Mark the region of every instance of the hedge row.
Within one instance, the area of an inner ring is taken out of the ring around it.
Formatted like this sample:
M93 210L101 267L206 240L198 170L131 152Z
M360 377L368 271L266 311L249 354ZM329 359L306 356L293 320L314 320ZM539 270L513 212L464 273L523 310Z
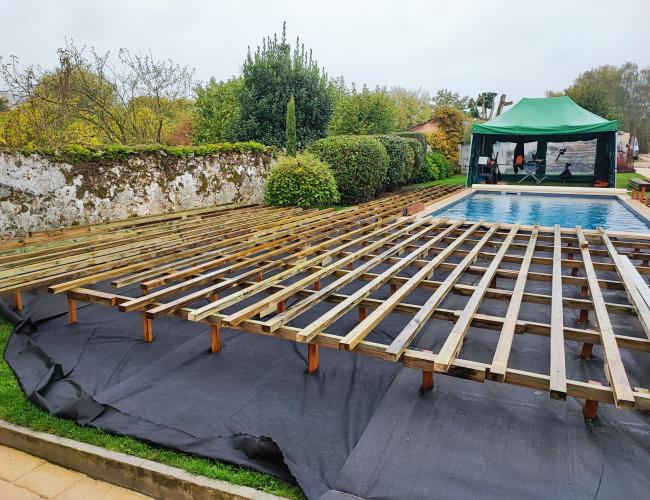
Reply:
M263 153L270 149L266 146L255 141L246 142L210 144L195 146L168 146L156 144L129 146L118 144L96 147L87 147L79 145L70 145L61 149L48 149L22 148L8 151L27 155L32 154L39 154L50 157L58 161L81 162L91 162L126 160L130 155L153 154L162 154L176 158L185 158L195 156L211 156L219 153L234 152L244 153L249 152Z

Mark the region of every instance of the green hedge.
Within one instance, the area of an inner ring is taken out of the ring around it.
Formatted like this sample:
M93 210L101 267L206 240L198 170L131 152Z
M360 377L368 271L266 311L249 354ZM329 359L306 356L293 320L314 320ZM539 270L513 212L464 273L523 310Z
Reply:
M305 153L294 156L281 157L271 170L265 186L265 200L267 204L278 206L296 206L304 208L308 208L333 205L339 203L340 197L334 176L329 166L310 153Z
M434 152L426 155L425 167L418 179L419 182L428 182L446 178L453 174L453 166L442 153Z
M368 136L356 136L345 135L341 136L333 136L315 141L308 150L331 166L336 180L343 204L356 204L371 200L382 188L386 179L389 160L385 147L375 138Z
M425 153L428 145L427 141L426 134L419 132L396 132L395 135L406 138L414 139L420 142Z
M414 162L414 152L407 139L394 135L376 135L375 137L383 144L386 149L389 159L385 188L390 191L401 185L406 184L411 177L413 172Z
M69 145L63 148L55 150L51 149L23 148L9 151L24 154L39 154L50 157L58 161L81 162L95 162L127 159L130 155L145 154L164 154L171 157L179 158L195 156L209 156L220 153L231 152L256 152L261 153L269 151L268 147L259 143L250 141L233 143L227 142L216 144L210 144L194 146L169 146L156 144L128 146L117 144L95 147L87 147L79 145Z
M414 159L413 171L409 179L410 182L415 182L419 178L420 174L425 167L426 161L426 147L422 145L422 142L414 138L404 137L413 151Z

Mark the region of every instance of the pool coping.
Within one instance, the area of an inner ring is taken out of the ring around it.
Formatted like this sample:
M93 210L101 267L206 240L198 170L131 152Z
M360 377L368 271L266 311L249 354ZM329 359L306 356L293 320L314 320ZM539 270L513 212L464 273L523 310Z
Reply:
M473 184L470 188L465 189L454 195L426 206L424 211L420 212L419 217L426 217L437 211L456 203L478 192L521 192L543 194L565 194L614 197L623 203L639 217L650 224L650 209L636 200L632 200L625 189L584 187L580 188L557 186L527 186ZM650 233L607 230L608 235L616 237L635 238L641 240L650 240ZM595 229L584 229L585 235L598 235L599 231ZM537 226L546 232L554 230L553 226ZM515 224L505 223L497 223L504 228L511 228ZM533 229L533 225L519 225L521 229L528 230ZM563 229L572 229L564 226Z

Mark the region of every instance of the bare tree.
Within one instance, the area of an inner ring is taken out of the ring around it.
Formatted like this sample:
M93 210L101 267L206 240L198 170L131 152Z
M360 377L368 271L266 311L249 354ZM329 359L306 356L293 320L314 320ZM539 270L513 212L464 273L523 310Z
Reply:
M171 120L178 101L188 98L191 92L194 70L167 60L155 60L151 53L145 55L135 54L121 48L116 59L112 59L110 53L99 54L93 49L79 48L71 41L67 41L65 47L58 49L59 63L55 70L47 70L35 64L22 68L13 56L6 62L0 61L0 75L18 103L17 108L32 127L36 135L41 134L46 141L61 145L70 141L64 134L72 122L81 121L96 131L101 142L131 144L138 143L161 142L164 127Z

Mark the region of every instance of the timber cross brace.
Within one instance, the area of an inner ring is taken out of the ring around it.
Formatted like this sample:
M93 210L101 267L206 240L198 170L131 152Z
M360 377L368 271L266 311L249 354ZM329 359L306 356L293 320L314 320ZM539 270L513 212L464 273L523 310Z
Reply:
M622 408L650 409L650 397L643 385L633 388L625 361L629 352L650 352L650 313L647 283L650 235L633 236L573 228L506 225L428 217L426 211L403 217L404 207L429 204L458 193L460 187L439 186L381 199L344 210L306 210L259 207L197 211L120 224L109 229L97 226L34 236L38 240L0 247L0 293L14 293L46 284L51 292L67 294L70 322L79 322L77 302L100 304L141 315L143 339L154 342L156 319L169 315L205 324L211 352L223 356L222 337L231 329L307 344L306 373L317 372L319 347L351 351L423 371L421 390L432 390L436 373L482 382L487 380L547 391L551 399L579 398L586 401L585 415L594 415L598 403L610 403ZM567 378L567 364L587 363L599 376L583 381ZM117 290L137 283L143 293L134 297L94 289L93 284L110 282ZM517 344L533 336L539 340L522 349ZM526 359L535 345L534 360Z

